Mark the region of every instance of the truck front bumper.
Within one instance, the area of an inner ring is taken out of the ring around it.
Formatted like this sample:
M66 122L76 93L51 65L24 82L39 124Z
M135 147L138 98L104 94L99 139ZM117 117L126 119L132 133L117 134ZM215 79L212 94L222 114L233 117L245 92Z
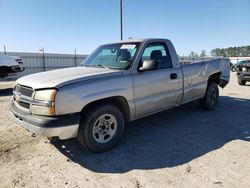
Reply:
M24 128L33 133L41 135L48 137L58 137L63 140L63 139L67 139L76 137L77 135L79 125L80 121L80 115L78 114L74 114L61 116L57 116L51 117L34 115L25 113L16 107L13 102L10 110L12 115L13 115L17 123Z
M237 74L239 79L247 81L250 81L250 72L246 72L248 73L239 73Z
M22 72L25 70L25 67L18 65L14 66L9 67L11 68L9 73L13 73Z

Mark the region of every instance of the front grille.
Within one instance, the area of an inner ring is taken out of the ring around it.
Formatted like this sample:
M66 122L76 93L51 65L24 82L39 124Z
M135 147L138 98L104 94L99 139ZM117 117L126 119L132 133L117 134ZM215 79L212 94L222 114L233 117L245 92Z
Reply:
M32 88L20 85L17 84L14 88L14 100L22 107L26 109L29 109L30 107L30 102L31 104L30 100L31 102L33 92L34 92Z
M16 85L14 89L14 90L22 95L29 97L31 97L33 93L33 89L32 88L20 85Z
M21 67L14 67L15 71L20 71L21 69Z
M24 108L29 109L30 107L30 103L26 103L21 101L17 101L18 104Z

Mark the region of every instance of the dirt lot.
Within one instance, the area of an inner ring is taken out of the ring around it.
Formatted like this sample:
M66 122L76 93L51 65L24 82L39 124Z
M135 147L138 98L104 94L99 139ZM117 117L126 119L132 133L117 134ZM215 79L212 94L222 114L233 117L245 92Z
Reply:
M250 187L250 86L239 86L234 74L229 85L224 90L220 90L221 94L220 101L216 109L209 112L200 109L199 105L195 102L130 123L127 127L121 144L113 150L102 154L94 154L87 152L81 148L76 139L51 143L46 138L33 135L15 124L9 113L9 106L13 82L0 82L0 169L0 187L124 187L133 187L137 188L144 187Z

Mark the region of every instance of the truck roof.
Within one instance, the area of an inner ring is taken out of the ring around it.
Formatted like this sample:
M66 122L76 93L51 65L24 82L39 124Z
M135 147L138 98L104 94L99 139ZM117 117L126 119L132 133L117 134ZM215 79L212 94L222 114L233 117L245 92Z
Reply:
M122 40L110 43L106 43L108 44L119 43L123 43L138 42L144 42L154 40L167 40L169 39L157 38L143 38L139 39L130 39Z

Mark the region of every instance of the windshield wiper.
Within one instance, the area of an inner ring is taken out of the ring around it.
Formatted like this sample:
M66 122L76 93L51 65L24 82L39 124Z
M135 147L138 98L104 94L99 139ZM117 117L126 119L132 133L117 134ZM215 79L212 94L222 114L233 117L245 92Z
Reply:
M114 67L109 67L105 65L101 64L93 65L91 66L83 64L80 66L87 67L102 67L108 69L113 69L122 70L120 68Z
M111 68L102 64L98 64L97 66L106 68L107 69L111 69Z

